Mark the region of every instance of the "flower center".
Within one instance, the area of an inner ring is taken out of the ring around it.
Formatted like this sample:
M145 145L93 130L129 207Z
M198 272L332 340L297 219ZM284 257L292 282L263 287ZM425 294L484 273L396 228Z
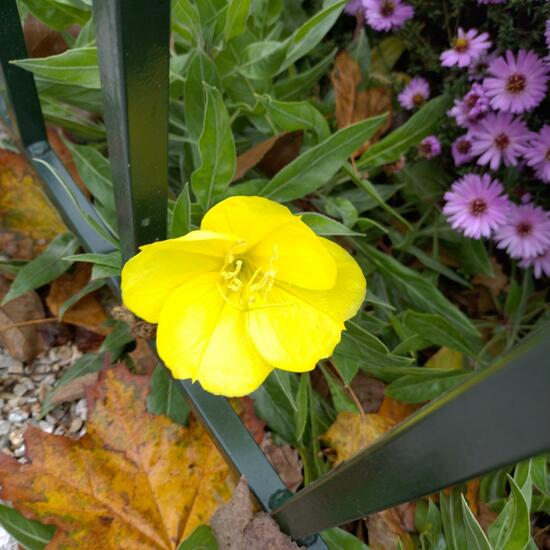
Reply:
M387 1L384 1L381 7L381 14L385 17L389 17L393 15L395 10L395 6L394 2L390 0L385 0Z
M475 94L471 94L466 100L466 104L467 106L470 110L474 108L479 98L479 96Z
M509 77L506 84L506 90L510 93L515 95L519 94L525 90L526 86L526 79L524 75L520 74L514 74Z
M225 263L220 272L219 290L224 300L234 307L242 311L246 311L252 308L257 302L260 296L264 301L272 288L274 283L276 272L274 265L277 259L277 250L275 246L268 267L256 267L245 255L241 256L236 255L235 249L231 250L226 257ZM236 247L243 246L239 243Z
M518 235L522 237L526 237L530 235L532 231L532 225L529 223L525 222L521 222L516 227Z
M466 140L462 140L457 143L457 149L460 153L464 155L468 153L469 152L471 148L471 144L470 142Z
M417 93L412 98L412 100L415 106L419 106L423 104L425 100L424 95Z
M432 153L432 145L430 142L420 143L420 152L425 156L429 157Z
M469 45L469 41L465 38L456 38L454 41L453 47L455 51L459 53L463 53L468 49Z
M484 199L478 198L477 198L470 202L470 212L475 215L479 215L485 213L487 210L487 204Z
M500 134L496 136L494 141L496 146L500 149L503 150L507 148L510 142L510 140L508 136L504 133L500 133Z

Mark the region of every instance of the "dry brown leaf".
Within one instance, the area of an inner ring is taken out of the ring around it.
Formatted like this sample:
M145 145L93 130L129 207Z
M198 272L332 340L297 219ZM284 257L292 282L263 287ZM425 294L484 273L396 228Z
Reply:
M354 114L356 110L356 106L357 88L361 81L361 72L360 67L347 51L343 50L336 57L333 69L330 74L332 84L335 91L336 113L336 120L338 129L344 128L350 125L354 120Z
M361 371L359 371L352 380L351 384L351 388L361 404L363 411L369 413L378 411L384 399L385 384L379 380Z
M274 145L266 153L262 159L258 164L258 168L269 177L272 177L288 164L294 160L299 154L303 139L303 130L283 134L279 136Z
M369 516L366 520L368 531L368 541L369 547L373 550L395 550L398 546L399 539L404 550L415 550L415 545L410 535L405 528L400 510L396 507Z
M52 238L67 231L58 214L49 202L36 178L23 156L4 150L0 150L0 230L2 237L0 246L4 252L14 258L31 259L43 250Z
M269 460L289 490L295 492L303 482L302 465L298 452L294 448L287 444L278 446L274 444L271 436L269 433L263 440L261 444L262 450Z
M371 444L381 435L387 431L393 426L393 422L377 414L371 414L361 415L357 413L347 412L340 412L335 421L321 439L323 443L335 451L336 455L335 466L357 454L358 452Z
M198 526L207 522L218 507L230 498L234 484L230 471L202 428L193 420L187 428L172 422L167 417L151 415L147 411L148 377L131 374L123 365L101 372L96 386L87 389L88 412L87 434L78 441L45 433L34 427L27 428L25 441L29 463L22 464L6 456L0 456L0 498L11 501L15 507L26 516L57 527L55 535L46 550L61 549L96 550L103 547L112 550L174 550Z
M248 430L252 435L257 444L260 444L264 438L266 423L257 416L255 412L255 402L249 397L244 397L239 400L241 407L239 414L243 422Z
M48 401L53 407L61 403L69 401L73 401L84 397L86 388L95 384L98 378L98 373L88 373L74 379L67 383L54 389L50 395Z
M142 338L136 338L136 347L129 355L133 361L137 374L152 374L159 361L149 345L148 341Z
M508 287L508 277L504 272L501 264L497 262L495 257L491 256L490 260L494 275L493 278L483 274L477 274L472 280L472 284L483 286L487 288L497 297L501 292L505 292Z
M232 181L236 181L240 179L250 170L258 164L271 149L283 134L274 136L255 145L245 152L238 156L235 175Z
M258 512L245 528L244 535L244 550L297 550L301 548L286 535L282 533L276 522L272 519L270 515L264 512Z
M410 404L399 401L387 396L386 395L378 412L379 415L387 419L392 423L396 424L401 422L421 407L423 405L414 404Z
M466 499L471 510L476 517L479 512L479 497L480 479L476 477L475 479L469 480L466 485Z
M46 57L63 53L68 49L67 45L61 33L52 29L43 23L31 14L28 14L25 19L23 28L24 32L25 40L29 57Z
M36 292L30 291L25 294L9 302L0 308L0 346L6 349L11 356L19 361L28 362L38 355L44 348L44 344L38 329L39 324L31 324L20 326L12 326L34 320L44 319L45 313L40 299ZM7 294L11 285L5 278L0 277L0 301Z
M91 264L87 263L77 263L74 271L63 274L51 284L46 300L47 305L53 315L59 316L60 309L65 302L86 286L89 281L91 273ZM103 335L107 335L110 331L109 327L104 326L107 316L101 305L93 293L86 295L69 309L65 313L62 320L67 323L79 326L96 333Z

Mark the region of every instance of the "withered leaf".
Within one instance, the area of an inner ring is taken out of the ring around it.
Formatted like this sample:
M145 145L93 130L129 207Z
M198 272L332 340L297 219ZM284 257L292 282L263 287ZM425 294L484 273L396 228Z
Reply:
M25 435L28 463L23 465L5 456L0 456L0 498L11 501L16 509L28 517L58 527L47 549L64 549L95 550L99 548L114 550L173 550L198 526L208 521L217 507L230 498L234 482L227 466L201 427L195 421L187 428L172 422L167 417L150 415L145 408L150 378L131 374L122 364L101 373L97 384L87 390L89 416L86 435L77 441L64 437L50 435L30 426Z
M411 536L406 530L399 509L396 507L369 516L366 521L368 530L369 546L372 550L395 550L398 546L400 540L403 550L414 550L415 546Z
M232 181L236 181L242 178L245 174L259 163L275 144L282 135L276 135L255 145L251 148L238 156L236 171Z
M299 454L294 448L287 444L278 446L274 444L270 434L263 439L261 446L262 450L277 472L289 490L295 492L303 482L302 465Z
M331 81L335 91L336 111L337 128L344 128L350 125L354 119L355 108L357 93L357 87L361 81L361 72L360 67L347 51L343 50L336 56L334 67L330 75Z

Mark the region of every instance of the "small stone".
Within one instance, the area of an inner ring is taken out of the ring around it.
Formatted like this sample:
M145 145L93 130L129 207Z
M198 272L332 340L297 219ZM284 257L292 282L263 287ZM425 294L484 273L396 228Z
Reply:
M55 384L56 380L56 379L55 375L51 374L46 375L41 383L51 385Z
M1 421L0 422L0 437L8 435L11 429L11 424L7 420L3 420Z
M65 434L65 430L63 426L60 426L56 427L53 433L55 435L59 435L57 436L63 435Z
M87 407L85 399L82 399L77 402L75 409L75 413L76 415L84 420L86 420L87 416Z
M24 444L23 444L14 451L14 455L16 458L20 458L24 456L26 451L26 448Z
M21 446L24 443L23 432L22 430L16 430L9 435L9 440L12 446L17 448Z
M30 388L24 383L19 383L14 386L14 387L12 391L14 396L17 397L22 397Z
M17 408L21 404L23 400L19 397L13 397L9 399L8 400L7 404L9 409L13 409Z
M8 417L8 421L13 424L19 423L23 422L29 418L29 413L21 409L16 409L9 413Z
M13 362L9 365L8 370L8 374L23 374L24 372L24 366L22 362L14 360L11 361Z
M72 421L69 427L69 432L72 433L76 433L81 429L83 425L83 421L81 417L77 417L72 420Z
M40 402L44 402L45 399L47 394L51 389L51 386L50 386L46 384L41 384L38 389L37 395Z
M45 419L49 424L53 425L57 424L57 421L58 419L50 414L49 414L47 415L46 415Z
M50 424L46 421L42 420L43 421L39 421L38 425L41 430L51 435L54 431L54 426Z
M4 447L0 449L0 453L1 452L6 455L10 457L13 457L14 455L12 451L7 447Z

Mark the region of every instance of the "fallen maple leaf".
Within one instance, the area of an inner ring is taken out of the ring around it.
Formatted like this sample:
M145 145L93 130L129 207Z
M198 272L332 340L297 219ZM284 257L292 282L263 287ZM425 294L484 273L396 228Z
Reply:
M174 550L198 526L207 522L218 506L230 498L235 482L226 464L198 422L191 422L188 428L172 422L167 417L148 414L145 406L150 378L131 374L122 364L100 373L97 385L87 389L88 412L87 434L77 441L64 437L50 435L30 426L24 436L29 463L23 465L5 456L0 456L0 498L11 501L14 507L28 517L57 527L56 534L46 549L119 550Z
M70 298L75 295L87 285L91 276L92 266L88 263L78 263L73 271L65 273L52 282L46 300L47 305L53 315L59 316L61 307ZM64 313L62 320L67 323L79 326L96 333L106 335L111 331L104 324L108 317L93 292L84 296Z

